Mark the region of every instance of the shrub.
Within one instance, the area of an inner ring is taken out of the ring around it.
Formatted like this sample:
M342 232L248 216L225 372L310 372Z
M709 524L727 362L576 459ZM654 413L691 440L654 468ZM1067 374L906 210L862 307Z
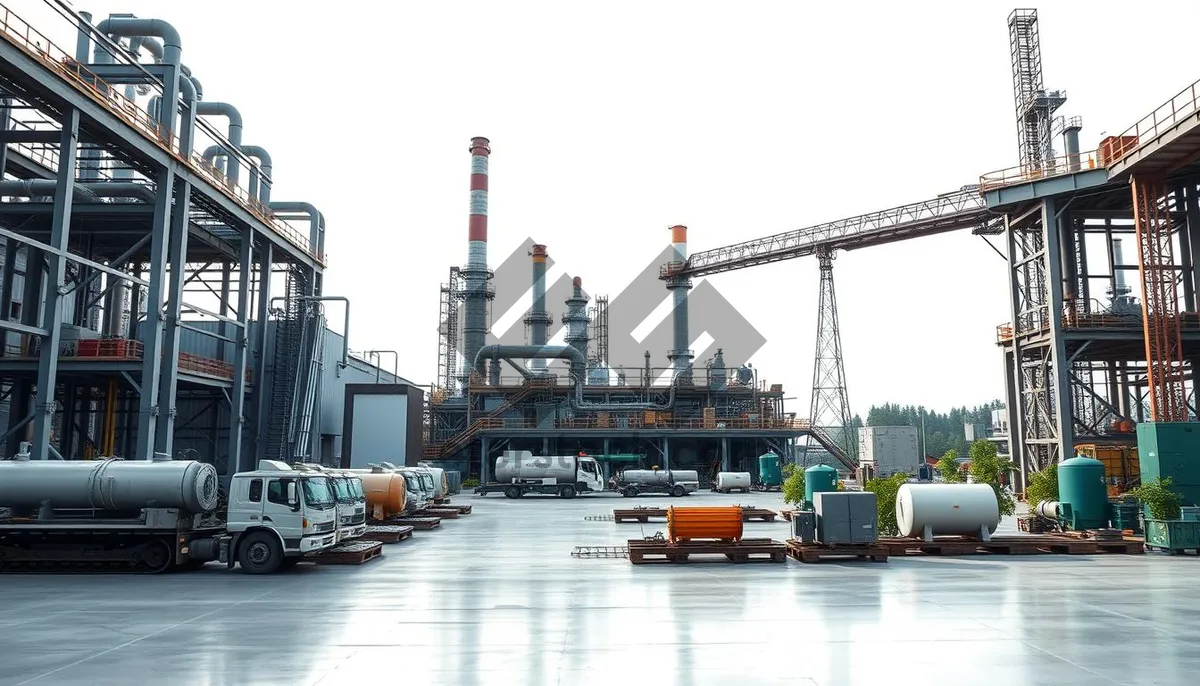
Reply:
M864 485L865 490L875 493L877 500L878 520L877 527L878 533L882 536L897 536L899 531L895 513L898 489L902 484L907 483L910 476L906 474L896 474L890 477L870 479Z

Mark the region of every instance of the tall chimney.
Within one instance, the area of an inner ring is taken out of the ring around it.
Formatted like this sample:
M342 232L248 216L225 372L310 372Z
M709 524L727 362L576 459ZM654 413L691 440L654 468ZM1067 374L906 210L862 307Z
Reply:
M587 311L588 298L582 291L581 277L574 277L573 282L573 292L571 297L565 300L567 310L562 317L562 321L566 328L564 342L575 348L583 355L584 359L588 359L588 347L589 341L588 326L590 322Z
M689 348L690 343L689 332L687 302L688 291L693 287L690 275L675 275L666 279L666 287L673 294L673 349L668 352L668 358L673 364L677 376L686 376L690 371L693 353ZM672 235L672 252L671 261L685 263L687 259L687 226L677 225L670 227Z
M533 297L532 308L528 316L524 319L526 325L530 327L530 344L536 346L545 346L548 339L548 327L553 320L546 310L546 287L545 278L546 270L547 250L545 245L535 244L532 248L532 275ZM546 359L533 359L531 369L536 373L543 373L546 368Z
M485 362L481 361L475 366L476 356L485 343L487 331L487 301L493 298L494 294L488 282L492 277L487 265L488 166L490 152L489 139L475 136L471 141L470 151L472 155L471 168L468 243L468 255L466 267L462 272L465 283L463 339L467 370L484 374Z

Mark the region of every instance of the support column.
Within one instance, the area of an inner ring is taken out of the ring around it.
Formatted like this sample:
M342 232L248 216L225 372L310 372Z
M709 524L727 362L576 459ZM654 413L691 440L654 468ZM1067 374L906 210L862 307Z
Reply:
M721 455L722 471L731 471L728 437L721 437Z
M662 468L665 470L670 470L669 438L665 437L662 440L663 450L662 448L663 463Z
M222 265L222 271L218 313L222 316L229 316L230 310L229 303L231 288L232 264L225 261ZM218 340L218 358L223 361L229 361L229 344L223 340ZM219 334L228 338L233 338L235 333L231 331L231 325L227 322L221 321L219 327ZM239 310L244 307L239 300Z
M480 477L480 484L483 485L487 484L489 480L489 439L486 435L481 437L481 454ZM468 474L469 472L469 464L468 466Z
M62 294L66 273L66 254L69 238L79 137L79 111L72 108L63 114L54 205L52 213L50 243L54 251L46 254L47 274L44 309L41 326L47 334L41 341L34 408L33 449L32 459L46 460L49 453L51 428L56 405L55 397L59 347L61 338Z
M138 416L137 442L134 459L151 460L155 451L159 409L159 392L163 361L162 357L164 332L163 309L166 285L166 268L170 243L174 175L169 168L157 172L152 227L145 321L138 327L143 349L143 355Z
M163 360L159 390L159 413L154 452L169 454L173 453L173 436L176 417L176 394L178 383L178 366L180 327L184 286L186 275L190 193L190 184L184 181L178 188L175 206L170 217L169 262L169 287L162 341Z
M243 434L245 420L246 373L249 339L250 284L253 267L253 230L248 228L243 233L239 261L239 269L237 317L239 324L232 333L235 340L233 347L233 385L230 397L230 424L227 465L229 469L237 471L242 463L241 457ZM228 281L226 276L222 289L228 294Z
M1054 436L1057 440L1057 462L1074 455L1074 428L1072 411L1073 407L1069 373L1062 322L1064 295L1063 291L1062 254L1063 247L1055 238L1056 228L1059 222L1059 207L1055 199L1045 199L1042 206L1042 222L1049 289L1048 309L1049 313L1051 356L1046 362L1053 377Z
M1188 184L1185 199L1186 221L1186 229L1180 232L1182 238L1185 234L1188 238L1186 248L1181 246L1182 250L1190 261L1190 270L1185 270L1183 277L1186 289L1190 288L1194 298L1188 305L1188 311L1195 311L1196 305L1194 294L1200 287L1200 193L1200 189L1194 182Z
M255 377L255 400L256 398L254 454L262 454L266 449L270 407L270 394L266 381L267 362L268 358L267 345L268 323L273 255L272 245L267 241L263 241L260 248L257 313L257 351L258 359ZM240 469L246 469L247 465L242 465Z

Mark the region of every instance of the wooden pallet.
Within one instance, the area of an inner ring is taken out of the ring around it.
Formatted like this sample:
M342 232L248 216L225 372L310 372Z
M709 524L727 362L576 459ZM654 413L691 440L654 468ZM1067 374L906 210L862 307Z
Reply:
M798 510L790 509L786 509L779 512L779 513L785 521L790 522L794 519L794 513Z
M312 561L318 564L338 564L359 565L381 555L383 543L378 541L367 541L359 539L338 544L324 551L312 558Z
M460 512L455 508L427 508L419 512L423 515L440 519L456 519L460 517Z
M438 504L432 509L451 511L455 511L460 515L467 515L472 513L472 505L468 504L464 505L446 504Z
M613 509L613 520L619 523L628 522L646 523L652 518L665 519L667 515L667 508L650 507L626 509ZM760 508L744 507L742 513L743 522L756 521L773 522L778 515L775 511Z
M946 556L988 554L1010 555L1045 554L1089 555L1094 554L1144 554L1145 544L1139 540L1098 540L1059 535L1019 535L1015 536L993 536L989 542L958 536L936 537L933 542L926 542L920 539L896 538L881 538L879 544L887 549L889 554L897 556L912 555L935 555Z
M367 527L366 533L362 536L362 540L371 541L378 541L384 543L396 543L411 537L415 528L410 525L373 525Z
M719 557L714 560L713 556L723 556L724 560L737 563L750 562L786 562L787 547L781 542L770 539L743 539L738 542L706 541L687 541L673 544L661 539L632 539L627 542L628 556L632 564L679 563L691 561L694 556L708 556L697 561L721 561Z
M442 518L418 516L419 517L398 517L389 519L388 523L394 525L406 525L411 526L416 530L429 530L439 526Z
M880 545L826 545L815 543L806 543L790 538L786 543L788 556L804 563L815 563L828 560L844 560L848 558L861 560L868 559L874 562L887 562L889 555L888 547Z

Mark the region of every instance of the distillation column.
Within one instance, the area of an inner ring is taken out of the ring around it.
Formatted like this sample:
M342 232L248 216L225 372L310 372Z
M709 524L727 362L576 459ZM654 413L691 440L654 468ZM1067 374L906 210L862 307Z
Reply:
M546 246L536 243L532 248L532 288L533 298L532 309L524 321L530 329L530 344L534 346L546 346L548 338L548 330L552 320L551 316L546 312L546 261L548 256ZM537 375L545 374L547 363L546 359L533 359L529 368Z
M489 282L492 276L487 265L488 166L490 151L489 139L482 137L472 138L470 150L472 156L471 163L468 247L468 257L466 266L461 273L465 282L463 340L468 373L484 374L484 362L480 361L478 367L473 367L478 352L485 344L487 329L487 303L494 295Z
M588 298L582 291L582 282L580 277L573 277L573 295L564 301L568 311L562 315L562 321L566 328L564 339L565 344L573 347L581 353L584 359L588 359L589 338L588 327L590 320L587 311Z
M666 279L666 287L672 293L673 305L673 348L668 354L668 358L673 364L675 375L679 377L685 377L690 373L692 360L694 355L690 348L687 301L688 293L692 286L691 276L675 274ZM687 259L687 226L677 225L670 227L672 238L672 252L671 261L683 265Z

